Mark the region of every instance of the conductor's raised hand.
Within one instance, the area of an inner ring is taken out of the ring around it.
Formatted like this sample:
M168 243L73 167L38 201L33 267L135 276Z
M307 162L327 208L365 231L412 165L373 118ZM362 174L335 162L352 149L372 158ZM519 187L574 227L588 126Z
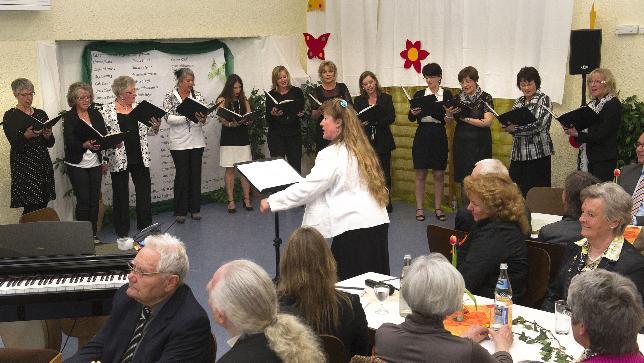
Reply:
M260 201L260 212L262 213L266 213L270 211L270 206L266 197Z

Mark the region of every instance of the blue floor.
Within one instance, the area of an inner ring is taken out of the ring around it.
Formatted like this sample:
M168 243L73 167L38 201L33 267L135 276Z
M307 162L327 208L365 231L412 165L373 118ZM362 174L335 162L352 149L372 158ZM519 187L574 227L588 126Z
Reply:
M224 262L240 258L250 259L264 267L270 276L275 276L275 257L273 244L274 234L274 214L260 214L257 209L258 200L254 200L256 210L251 212L244 210L239 202L235 214L227 213L226 204L208 204L202 206L203 220L194 222L189 217L184 225L176 224L170 227L174 220L171 211L154 216L154 221L162 223L161 230L169 228L168 233L175 235L186 244L190 262L190 271L187 278L187 283L192 289L198 300L207 311L211 319L211 325L217 340L217 356L219 357L229 349L226 343L228 335L213 319L208 307L207 294L205 287L215 270ZM426 234L426 224L438 224L450 228L454 226L453 214L448 214L446 222L440 222L434 217L432 209L426 209L427 217L426 222L415 221L415 205L395 201L394 212L390 214L389 243L390 263L392 275L399 275L404 254L415 256L428 253ZM290 211L279 213L281 239L285 242L292 231L300 226L304 209L296 208ZM98 233L103 242L114 242L116 237L112 229ZM64 356L69 357L76 349L76 343L70 340L64 352Z

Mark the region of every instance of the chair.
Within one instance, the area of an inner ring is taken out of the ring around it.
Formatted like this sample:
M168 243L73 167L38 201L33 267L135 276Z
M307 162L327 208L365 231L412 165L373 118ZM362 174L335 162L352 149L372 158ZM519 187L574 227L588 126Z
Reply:
M443 254L448 260L451 260L451 246L449 242L450 236L455 235L459 241L467 236L466 232L454 230L436 225L431 225L431 224L427 226L427 238L430 252L435 252Z
M530 307L534 307L538 306L545 295L549 283L550 269L550 257L547 251L541 248L532 246L528 246L528 273L526 287L526 292L523 298L523 305Z
M531 213L541 213L557 215L563 215L565 211L562 199L563 188L539 187L533 187L528 192L526 198L526 204Z
M322 343L322 347L328 359L328 363L346 363L349 361L347 355L343 342L338 338L332 335L326 335L322 334L320 336Z
M19 223L26 223L40 221L61 221L56 211L53 208L47 207L22 215L19 220Z
M548 253L550 260L549 282L552 282L556 278L562 263L565 252L565 246L563 245L543 242L539 241L531 240L526 240L526 243L530 249L530 247L535 247L540 248L544 250Z
M62 363L62 355L59 351L52 349L28 349L6 348L0 348L0 362L23 363Z
M78 338L78 349L84 347L96 334L107 320L108 320L109 316L90 316L92 317L73 318L59 319L62 331L68 336Z

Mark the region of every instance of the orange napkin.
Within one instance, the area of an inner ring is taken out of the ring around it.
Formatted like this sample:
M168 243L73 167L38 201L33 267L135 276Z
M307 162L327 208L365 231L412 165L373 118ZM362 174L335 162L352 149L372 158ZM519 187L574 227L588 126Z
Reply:
M490 324L490 317L494 307L493 303L488 305L478 305L478 310L475 305L465 305L463 311L464 321L457 321L453 318L459 313L457 312L446 317L444 321L444 327L454 335L461 336L471 325L480 325L488 328Z

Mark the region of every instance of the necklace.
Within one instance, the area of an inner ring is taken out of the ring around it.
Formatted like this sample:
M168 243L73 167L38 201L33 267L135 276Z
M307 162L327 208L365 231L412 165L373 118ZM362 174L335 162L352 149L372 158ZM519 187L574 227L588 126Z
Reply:
M123 104L117 100L116 99L116 103L121 106L121 107L124 111L128 111L127 110L132 108L132 106L127 106Z

